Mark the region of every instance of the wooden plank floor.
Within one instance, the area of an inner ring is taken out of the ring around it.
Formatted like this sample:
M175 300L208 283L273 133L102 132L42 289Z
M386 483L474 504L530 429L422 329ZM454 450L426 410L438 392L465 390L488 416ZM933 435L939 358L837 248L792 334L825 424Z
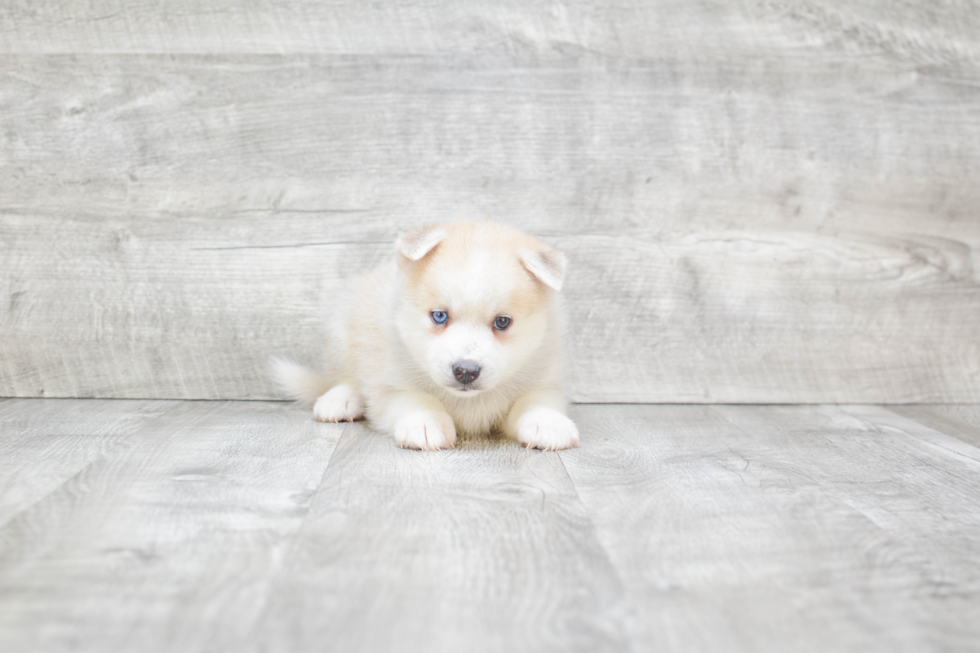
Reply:
M453 452L405 452L363 426L315 424L305 410L283 403L0 399L0 650L5 651L684 651L968 651L980 645L980 410L975 406L830 406L578 405L572 411L584 434L581 449L558 453L530 451L503 441L466 438Z

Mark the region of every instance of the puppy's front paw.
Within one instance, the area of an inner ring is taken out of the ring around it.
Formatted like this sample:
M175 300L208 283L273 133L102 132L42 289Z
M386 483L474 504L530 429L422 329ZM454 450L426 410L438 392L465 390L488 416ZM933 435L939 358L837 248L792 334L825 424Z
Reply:
M339 384L317 399L314 406L314 417L317 421L326 422L355 421L362 418L364 414L362 399L352 386L345 384Z
M518 440L527 447L548 450L560 450L579 446L579 435L577 427L571 419L555 409L546 407L538 407L530 410L519 418L516 425Z
M405 448L427 450L435 450L453 448L456 440L456 434L454 425L449 415L442 412L426 410L418 410L401 418L394 426L394 438L400 447Z

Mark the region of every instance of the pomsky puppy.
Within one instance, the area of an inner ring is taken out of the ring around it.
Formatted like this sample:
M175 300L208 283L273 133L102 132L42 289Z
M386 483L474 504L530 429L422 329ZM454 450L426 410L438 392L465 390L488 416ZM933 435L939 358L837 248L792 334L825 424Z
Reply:
M394 258L357 280L349 306L333 315L329 325L328 374L320 375L287 360L273 360L273 375L285 395L313 405L315 419L326 422L351 421L366 417L375 429L391 433L402 448L435 450L453 447L458 433L485 434L497 430L531 448L554 450L578 446L580 434L566 414L561 375L561 315L557 294L562 286L566 264L564 255L529 235L493 222L461 222L421 227L398 237Z

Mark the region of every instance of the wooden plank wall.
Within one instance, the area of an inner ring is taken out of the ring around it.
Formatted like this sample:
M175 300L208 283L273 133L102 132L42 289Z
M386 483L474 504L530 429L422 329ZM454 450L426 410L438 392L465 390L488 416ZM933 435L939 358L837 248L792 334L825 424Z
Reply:
M339 282L387 256L398 230L426 221L490 217L537 232L570 254L570 390L574 400L649 402L980 402L980 3L659 0L449 1L390 3L279 1L39 3L13 0L0 4L0 396L275 398L264 369L270 353L317 361L321 319Z

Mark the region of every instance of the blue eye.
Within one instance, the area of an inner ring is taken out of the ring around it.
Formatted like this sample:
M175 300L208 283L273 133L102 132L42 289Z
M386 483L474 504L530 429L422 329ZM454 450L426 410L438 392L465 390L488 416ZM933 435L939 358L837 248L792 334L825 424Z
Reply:
M508 328L511 322L511 318L503 316L498 316L495 320L493 325L495 329L504 330Z
M431 314L432 320L437 324L445 324L448 320L448 313L444 311L433 311Z

